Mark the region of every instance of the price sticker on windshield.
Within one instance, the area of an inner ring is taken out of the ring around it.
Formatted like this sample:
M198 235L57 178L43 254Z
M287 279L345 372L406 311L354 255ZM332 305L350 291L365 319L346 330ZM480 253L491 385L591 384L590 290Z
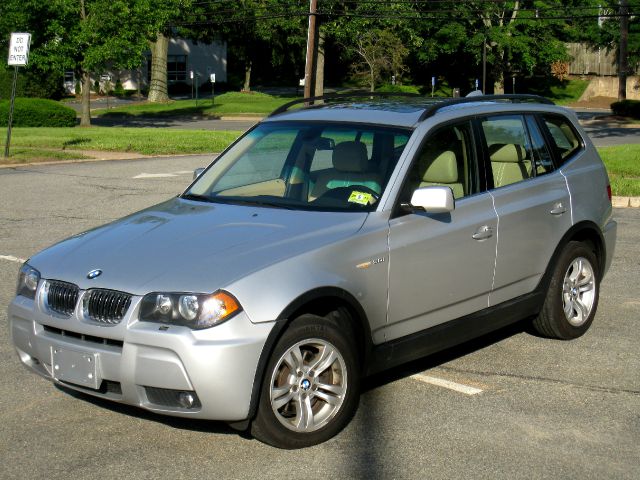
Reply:
M363 205L368 205L372 203L373 195L369 193L361 192L357 191L353 191L349 197L348 202Z

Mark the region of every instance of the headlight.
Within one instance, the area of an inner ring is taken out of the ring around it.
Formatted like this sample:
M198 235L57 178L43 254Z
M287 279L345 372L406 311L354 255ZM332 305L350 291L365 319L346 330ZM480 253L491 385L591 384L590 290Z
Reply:
M36 291L40 278L40 273L25 263L20 269L19 274L17 288L17 294L34 300Z
M145 321L184 326L194 329L206 329L219 324L231 318L243 309L235 298L227 292L220 291L212 294L176 293L152 293L145 295L141 303L140 312L140 320Z

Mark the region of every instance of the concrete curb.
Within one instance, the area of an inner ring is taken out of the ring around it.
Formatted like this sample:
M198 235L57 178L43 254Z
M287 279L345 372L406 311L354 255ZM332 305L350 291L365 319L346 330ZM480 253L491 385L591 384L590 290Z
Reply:
M640 197L628 197L612 196L612 206L615 208L640 208Z
M163 158L185 157L210 156L212 160L220 154L218 153L207 153L185 154L144 155L135 153L128 156L105 158L96 158L74 159L25 163L7 164L0 164L0 169L22 168L34 166L53 165L57 165L98 162L109 161L126 161L146 159Z

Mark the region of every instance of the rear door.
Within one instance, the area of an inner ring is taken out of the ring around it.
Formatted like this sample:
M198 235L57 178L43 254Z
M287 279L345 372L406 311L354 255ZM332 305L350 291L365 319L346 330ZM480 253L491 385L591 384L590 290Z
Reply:
M563 236L571 226L571 208L569 194L564 176L555 168L550 150L546 144L534 116L509 114L493 116L480 119L486 158L492 173L489 180L494 184L490 191L498 217L498 238L496 266L493 290L490 296L490 304L495 305L533 291L536 287L545 271L553 253Z

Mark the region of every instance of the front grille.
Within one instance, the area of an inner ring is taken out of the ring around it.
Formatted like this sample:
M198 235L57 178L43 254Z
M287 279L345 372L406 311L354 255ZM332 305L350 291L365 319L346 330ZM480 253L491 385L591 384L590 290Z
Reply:
M126 293L111 290L99 289L92 289L85 294L84 301L84 312L87 317L97 322L108 324L118 324L122 319L126 313L130 305L132 296Z
M76 285L64 282L54 280L48 282L48 287L46 291L46 302L48 307L53 311L64 315L69 316L73 313L78 297L79 290Z

